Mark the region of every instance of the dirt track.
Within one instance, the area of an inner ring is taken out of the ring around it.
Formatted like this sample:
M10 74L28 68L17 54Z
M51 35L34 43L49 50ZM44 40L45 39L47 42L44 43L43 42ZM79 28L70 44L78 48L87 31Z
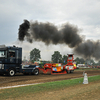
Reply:
M15 85L28 84L34 83L47 82L60 80L64 80L67 79L65 80L73 78L83 77L83 71L85 70L81 71L77 71L75 70L74 72L70 74L60 75L46 75L40 74L37 76L33 75L29 75L17 74L17 75L13 77L5 76L0 76L0 87L11 86ZM99 75L100 75L100 70L87 70L89 71L84 71L86 72L88 76Z

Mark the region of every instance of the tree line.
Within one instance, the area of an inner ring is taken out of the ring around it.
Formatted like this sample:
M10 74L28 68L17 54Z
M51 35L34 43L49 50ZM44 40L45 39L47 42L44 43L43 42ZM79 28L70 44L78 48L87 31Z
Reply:
M67 55L64 55L62 56L59 51L54 51L54 54L51 55L51 62L54 63L67 63ZM39 49L35 48L34 49L30 51L30 59L32 62L36 61L40 61L38 60L41 59L40 51L41 52Z
M48 62L57 63L61 63L66 64L67 62L67 57L69 56L66 55L61 56L63 55L58 51L54 51L54 54L51 55L51 61ZM77 58L74 59L77 65L78 64L82 64L95 65L100 65L100 61L96 62L92 59L85 59L77 57ZM30 51L30 58L31 62L38 61L40 60L38 59L41 59L40 51L41 52L39 49L35 48L34 49Z

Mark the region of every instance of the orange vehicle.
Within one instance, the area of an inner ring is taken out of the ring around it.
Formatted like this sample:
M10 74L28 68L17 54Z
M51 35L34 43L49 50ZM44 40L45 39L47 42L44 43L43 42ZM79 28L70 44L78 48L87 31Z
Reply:
M44 65L41 69L40 67L38 68L40 73L49 74L65 74L70 72L71 74L73 72L75 68L73 64L73 60L74 62L73 58L74 60L73 54L68 54L67 64L63 66L62 65L61 63L48 63L44 64Z
M50 74L66 74L67 73L65 69L64 68L61 63L46 63L45 65L44 63L44 68L40 68L39 66L38 70L39 68L39 73Z

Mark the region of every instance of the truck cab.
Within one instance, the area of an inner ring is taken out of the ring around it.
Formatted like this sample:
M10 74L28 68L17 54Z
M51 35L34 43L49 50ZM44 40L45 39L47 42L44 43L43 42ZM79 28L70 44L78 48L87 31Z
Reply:
M29 73L37 75L39 74L39 72L38 67L40 66L32 65L23 65L22 62L22 48L21 47L11 46L0 45L0 74L6 74L10 76L14 76L16 72L17 73L29 74Z
M11 76L12 75L13 76L16 72L20 72L20 69L22 61L22 48L13 46L10 46L0 45L0 74L9 74Z

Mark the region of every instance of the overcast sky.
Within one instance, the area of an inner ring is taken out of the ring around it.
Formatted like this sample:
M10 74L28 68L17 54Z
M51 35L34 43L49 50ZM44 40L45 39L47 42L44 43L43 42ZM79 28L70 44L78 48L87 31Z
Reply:
M79 28L83 30L80 33L80 35L84 35L86 40L88 39L99 40L100 36L100 0L0 0L0 45L4 44L8 46L12 45L21 46L23 49L23 58L25 55L28 59L29 57L29 52L33 49L35 48L40 49L41 53L41 59L44 60L49 60L51 59L51 55L55 52L53 51L61 51L59 52L63 55L72 52L72 49L71 49L66 45L65 44L53 45L46 46L43 42L35 42L31 44L25 41L22 43L18 41L18 33L19 25L22 24L24 19L35 21L37 20L39 22L49 22L54 24L59 27L60 26L65 23L70 23L77 26Z

